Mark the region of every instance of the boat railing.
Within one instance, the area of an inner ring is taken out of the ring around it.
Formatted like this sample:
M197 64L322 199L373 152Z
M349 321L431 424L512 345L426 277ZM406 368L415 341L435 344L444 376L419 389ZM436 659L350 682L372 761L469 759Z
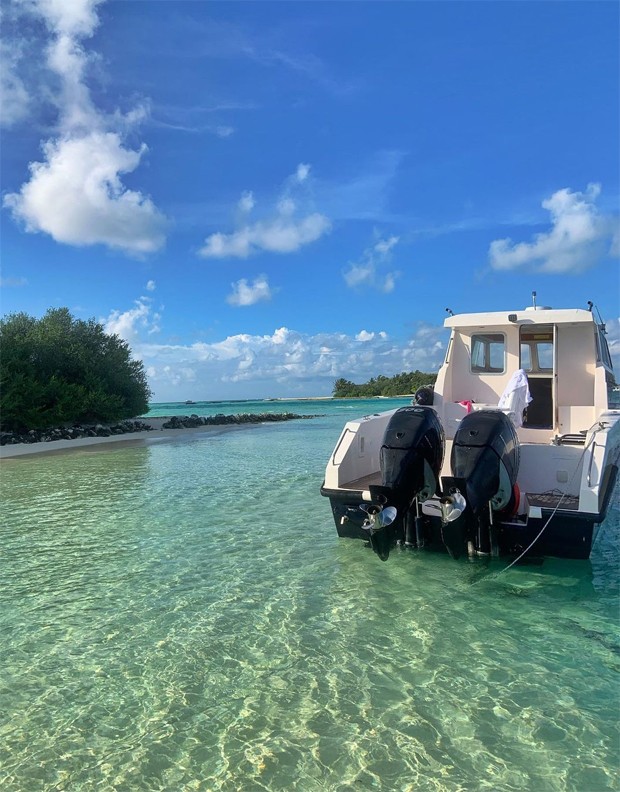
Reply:
M345 428L341 435L337 444L332 454L332 464L335 466L339 466L344 459L346 455L346 451L348 450L348 445L343 451L342 456L338 459L338 453L345 439L349 435L355 435L355 432L354 432L348 428Z
M569 433L555 436L553 441L555 445L585 445L586 437L586 432L582 433Z

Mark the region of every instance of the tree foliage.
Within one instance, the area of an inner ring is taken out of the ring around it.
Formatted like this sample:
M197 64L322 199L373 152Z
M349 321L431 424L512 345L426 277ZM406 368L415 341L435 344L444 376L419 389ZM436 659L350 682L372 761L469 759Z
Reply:
M363 384L356 384L343 378L337 379L334 383L333 396L337 398L348 398L357 397L368 398L378 396L386 396L391 397L408 394L413 394L420 387L434 384L437 375L423 372L417 370L413 372L403 372L392 377L387 377L380 375Z
M111 422L140 415L148 409L148 399L151 394L142 362L132 359L129 345L118 336L106 334L102 325L93 320L85 321L74 319L67 308L49 309L43 318L36 319L24 313L12 314L0 320L0 427L5 430L17 430L45 428L79 422Z

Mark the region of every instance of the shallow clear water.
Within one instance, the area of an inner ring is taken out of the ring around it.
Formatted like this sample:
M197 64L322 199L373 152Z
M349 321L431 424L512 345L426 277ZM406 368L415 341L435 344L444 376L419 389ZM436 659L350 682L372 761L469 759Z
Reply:
M82 451L2 463L0 617L0 788L4 792L50 790L417 790L517 790L594 792L617 789L619 762L620 660L619 611L620 511L614 506L588 562L550 560L495 575L505 564L487 567L432 554L393 553L385 564L359 542L337 539L327 501L318 493L326 463L345 417L360 413L360 403L309 403L308 411L326 413L326 418L248 428L102 452Z

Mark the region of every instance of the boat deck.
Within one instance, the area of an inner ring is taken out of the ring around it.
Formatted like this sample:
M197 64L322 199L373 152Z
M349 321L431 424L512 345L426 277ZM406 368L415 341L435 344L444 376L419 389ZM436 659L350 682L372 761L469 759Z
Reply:
M578 511L579 507L579 500L578 496L565 495L558 493L527 493L527 502L529 506L547 509L554 509L558 508L558 511ZM370 485L381 485L381 473L378 471L373 473L345 483L338 488L344 490L357 492L369 489Z
M527 501L530 506L548 509L554 509L559 506L559 511L577 511L579 507L579 498L576 496L564 495L552 493L527 493Z
M341 485L340 489L356 491L367 490L370 485L381 485L381 472L378 471Z

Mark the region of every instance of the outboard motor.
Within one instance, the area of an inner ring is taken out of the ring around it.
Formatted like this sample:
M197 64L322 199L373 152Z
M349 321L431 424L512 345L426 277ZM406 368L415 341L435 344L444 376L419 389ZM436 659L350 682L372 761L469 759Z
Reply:
M414 396L412 403L417 405L432 406L434 399L434 391L433 386L421 386L415 391Z
M404 523L410 518L409 510L415 498L422 502L435 494L438 488L444 450L444 433L436 413L431 407L415 405L401 408L394 413L387 426L380 451L381 485L373 485L369 487L373 503L386 507L395 507L398 516L389 523L375 527L381 523L381 518L375 518L370 535L370 544L383 561L388 558L390 549L398 536L403 534Z
M512 420L500 410L481 410L469 414L464 417L455 435L452 448L451 465L453 475L452 484L460 483L469 509L473 515L476 528L474 541L475 551L485 554L490 552L493 542L490 536L491 520L490 511L500 511L509 504L517 478L520 454L519 442Z

